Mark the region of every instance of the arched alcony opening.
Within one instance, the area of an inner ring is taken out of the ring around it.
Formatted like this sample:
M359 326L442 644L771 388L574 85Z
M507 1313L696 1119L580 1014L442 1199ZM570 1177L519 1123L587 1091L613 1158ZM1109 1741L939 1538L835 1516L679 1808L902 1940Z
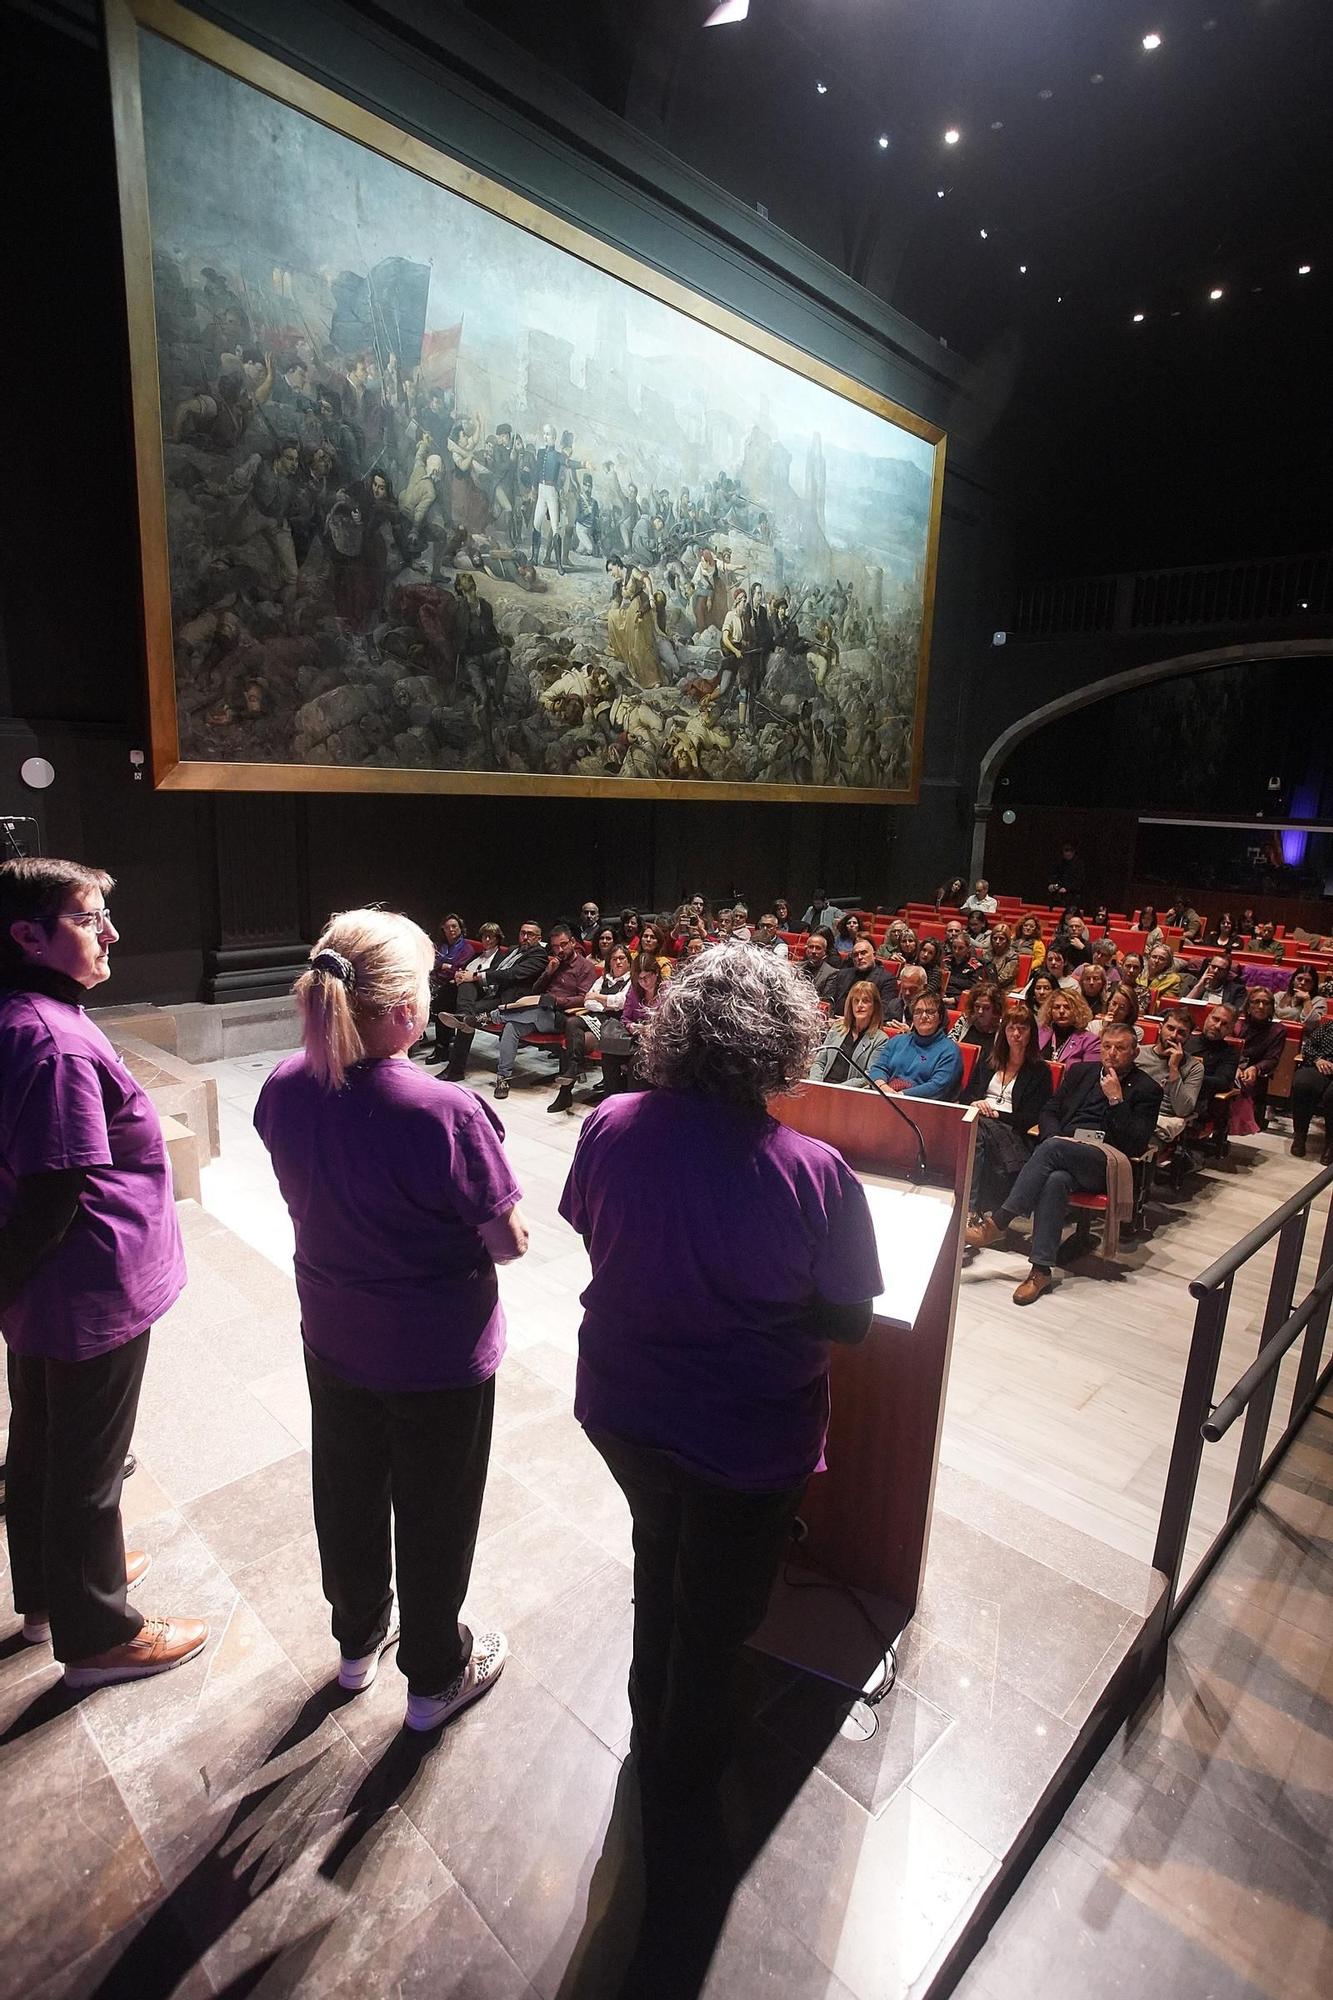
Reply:
M970 871L974 878L984 872L987 821L999 775L1017 745L1053 721L1118 695L1177 677L1240 664L1298 660L1304 658L1327 658L1333 649L1333 636L1256 642L1211 649L1148 663L1086 684L1031 711L1010 724L988 747L980 763L974 818Z

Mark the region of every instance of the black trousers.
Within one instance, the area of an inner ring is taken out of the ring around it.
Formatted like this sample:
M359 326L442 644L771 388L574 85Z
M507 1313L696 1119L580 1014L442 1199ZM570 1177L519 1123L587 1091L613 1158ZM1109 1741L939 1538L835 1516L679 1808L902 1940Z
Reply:
M345 1657L363 1657L380 1644L388 1628L395 1565L401 1629L397 1660L413 1694L442 1692L471 1656L471 1634L458 1620L470 1577L489 1459L494 1407L494 1379L468 1388L397 1392L361 1388L332 1373L306 1349L305 1363L312 1404L312 1492L324 1593L332 1609L332 1633Z
M1333 1076L1325 1076L1310 1063L1298 1067L1292 1075L1290 1101L1294 1134L1306 1139L1314 1116L1322 1115L1325 1122L1326 1139L1333 1144Z
M127 1603L124 1544L119 1511L125 1460L132 1437L149 1342L147 1331L103 1355L76 1363L7 1352L11 1413L6 1475L6 1514L15 1609L26 1615L45 1613L51 1621L54 1657L65 1662L82 1659L134 1639L144 1619Z
M757 1495L719 1486L691 1473L665 1453L604 1432L588 1433L627 1498L633 1521L634 1579L633 1651L629 1685L631 1710L645 1755L667 1783L688 1787L710 1783L720 1772L730 1748L734 1722L736 1672L744 1643L761 1624L805 1486Z

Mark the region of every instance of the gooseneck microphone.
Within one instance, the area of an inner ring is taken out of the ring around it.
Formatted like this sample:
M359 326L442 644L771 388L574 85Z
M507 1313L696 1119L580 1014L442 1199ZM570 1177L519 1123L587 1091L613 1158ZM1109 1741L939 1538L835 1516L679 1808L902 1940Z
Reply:
M916 1141L917 1159L915 1167L907 1177L915 1183L925 1182L930 1176L924 1138L919 1126L899 1101L898 1094L889 1089L881 1080L873 1076L854 1050L848 1047L845 1039L840 1052L850 1064L893 1109L897 1116L909 1127Z

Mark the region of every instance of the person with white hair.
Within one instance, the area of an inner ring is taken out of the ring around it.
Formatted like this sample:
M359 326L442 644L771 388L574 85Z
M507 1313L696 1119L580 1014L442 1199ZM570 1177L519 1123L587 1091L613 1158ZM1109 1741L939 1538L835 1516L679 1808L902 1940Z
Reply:
M362 908L332 918L295 987L304 1046L274 1069L260 1092L254 1123L269 1153L296 1232L295 1270L312 1412L312 1489L324 1589L340 1654L338 1683L351 1692L371 1685L384 1650L398 1640L398 1665L408 1681L406 1727L433 1731L494 1684L508 1652L501 1631L473 1634L458 1621L470 1574L489 1460L496 1374L506 1341L495 1267L525 1254L527 1234L498 1116L472 1093L424 1075L407 1058L428 1017L433 946L424 932L404 916Z

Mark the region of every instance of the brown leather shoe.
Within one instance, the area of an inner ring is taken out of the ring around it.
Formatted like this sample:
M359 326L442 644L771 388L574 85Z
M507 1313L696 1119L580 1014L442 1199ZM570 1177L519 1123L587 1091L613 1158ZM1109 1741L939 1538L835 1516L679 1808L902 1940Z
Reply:
M210 1629L206 1621L171 1617L148 1618L137 1637L107 1651L65 1664L64 1681L70 1688L84 1688L154 1676L175 1667L200 1653L207 1641Z
M133 1590L142 1579L151 1565L151 1555L146 1551L126 1551L126 1590Z
M1015 1290L1013 1297L1014 1303L1025 1306L1034 1302L1053 1287L1053 1275L1049 1272L1040 1270L1033 1265L1026 1277Z
M993 1219L990 1215L984 1215L974 1223L969 1223L965 1229L964 1240L968 1248L982 1249L991 1247L1002 1239L1005 1232Z

